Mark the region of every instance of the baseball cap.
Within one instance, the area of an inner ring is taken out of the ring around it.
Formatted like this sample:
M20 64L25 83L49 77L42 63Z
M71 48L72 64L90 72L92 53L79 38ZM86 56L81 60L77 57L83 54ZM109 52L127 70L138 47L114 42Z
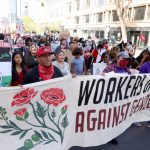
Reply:
M51 48L47 46L42 46L44 47L40 47L37 52L37 56L39 57L44 54L54 54L51 49Z
M126 59L130 58L129 55L126 51L121 51L123 52L119 52L118 56L123 57L121 58L126 58Z

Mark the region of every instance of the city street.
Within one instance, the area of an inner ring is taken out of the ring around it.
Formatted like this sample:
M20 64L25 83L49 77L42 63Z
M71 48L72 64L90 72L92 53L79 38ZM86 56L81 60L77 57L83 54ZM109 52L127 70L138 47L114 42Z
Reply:
M143 122L142 127L136 127L132 126L128 129L122 134L118 137L117 138L119 142L118 145L107 144L99 146L85 148L77 147L73 147L68 150L150 150L150 128L146 127L144 123Z

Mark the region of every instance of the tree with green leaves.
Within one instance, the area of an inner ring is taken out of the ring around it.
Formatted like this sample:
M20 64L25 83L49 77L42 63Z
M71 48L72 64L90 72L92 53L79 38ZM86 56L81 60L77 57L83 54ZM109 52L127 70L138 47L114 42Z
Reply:
M30 32L30 34L33 30L34 32L36 28L36 24L32 18L28 16L25 16L23 19L24 26L25 28L25 32Z

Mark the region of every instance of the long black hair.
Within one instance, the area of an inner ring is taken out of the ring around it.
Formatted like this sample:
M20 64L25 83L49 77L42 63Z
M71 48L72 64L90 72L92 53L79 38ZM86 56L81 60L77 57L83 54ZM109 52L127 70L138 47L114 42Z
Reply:
M144 49L139 55L140 56L136 57L136 59L140 64L143 57L143 53L147 53L148 55L148 57L143 61L145 62L150 61L150 51L148 49Z
M18 51L15 51L12 55L12 81L15 81L19 79L18 74L16 70L16 64L14 60L14 57L18 54L21 56L22 60L21 67L24 75L27 71L27 69L25 64L24 59L22 52Z

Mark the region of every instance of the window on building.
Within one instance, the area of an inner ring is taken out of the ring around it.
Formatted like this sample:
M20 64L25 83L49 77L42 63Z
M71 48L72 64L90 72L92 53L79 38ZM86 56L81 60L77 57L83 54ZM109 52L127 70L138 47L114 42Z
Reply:
M97 22L102 22L103 18L103 13L101 12L102 13L97 13Z
M134 20L144 20L145 14L145 12L146 6L142 6L134 8Z
M67 12L70 13L71 13L71 3L68 3L67 6Z
M97 6L100 7L100 6L104 6L104 0L97 0Z
M89 15L85 15L85 23L89 23Z
M100 31L100 39L104 39L104 31Z
M150 6L149 4L148 9L147 19L150 20Z
M86 0L86 8L90 8L90 0Z
M95 36L98 40L100 38L99 31L97 29L95 32Z
M128 19L131 20L131 13L132 9L130 7L128 10Z
M79 11L80 7L80 0L76 0L76 10Z
M112 18L114 22L117 21L119 21L119 16L118 18L117 11L115 10L113 11L112 12L112 17L114 18Z
M79 24L79 16L76 16L75 19L75 23L78 24Z
M111 20L111 11L109 11L108 16L108 22L112 21Z

